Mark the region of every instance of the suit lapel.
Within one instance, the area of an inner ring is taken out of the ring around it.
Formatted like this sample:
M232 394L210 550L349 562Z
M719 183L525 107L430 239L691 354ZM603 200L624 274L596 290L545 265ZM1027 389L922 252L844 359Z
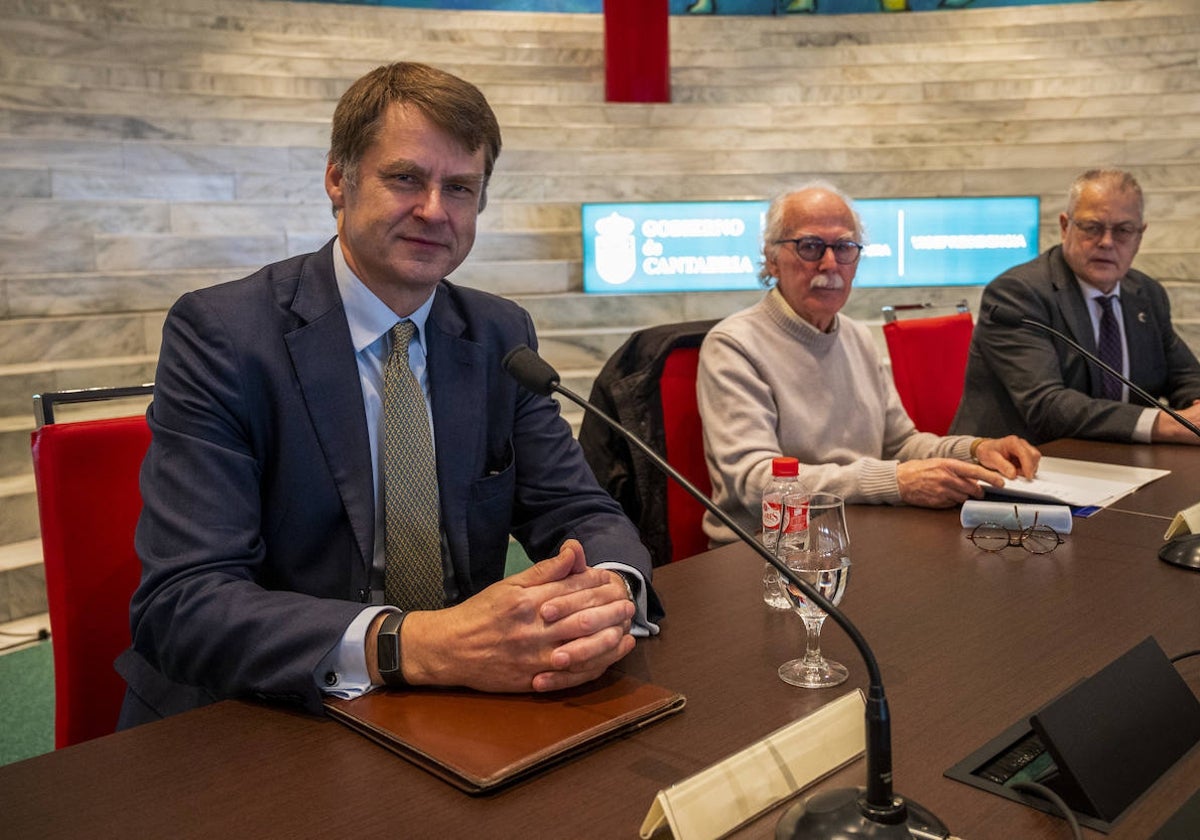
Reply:
M356 539L365 569L370 569L374 552L374 493L371 480L373 474L361 386L347 322L333 272L330 243L305 264L291 308L302 324L285 335L303 400L330 471L336 484Z
M1062 318L1072 338L1091 352L1096 352L1097 347L1087 302L1079 288L1079 284L1060 254L1054 278L1054 287Z
M444 284L438 287L434 304L427 322L427 338L430 393L434 427L438 478L441 492L442 525L447 534L457 536L450 542L466 544L467 507L472 479L479 473L478 463L483 457L488 408L485 403L487 367L483 345L463 337L466 324L452 302L448 287ZM466 574L466 569L455 569L460 574Z
M1141 282L1128 274L1121 280L1121 309L1129 359L1129 377L1136 382L1143 383L1153 380L1152 360L1159 357L1155 346L1158 339L1158 331L1150 304Z
M1080 290L1078 282L1062 255L1059 245L1053 264L1054 268L1053 283L1060 313L1066 328L1066 332L1077 342L1091 353L1097 353L1098 349L1087 301ZM1083 361L1088 372L1086 387L1087 392L1094 397L1100 397L1100 369L1090 362Z

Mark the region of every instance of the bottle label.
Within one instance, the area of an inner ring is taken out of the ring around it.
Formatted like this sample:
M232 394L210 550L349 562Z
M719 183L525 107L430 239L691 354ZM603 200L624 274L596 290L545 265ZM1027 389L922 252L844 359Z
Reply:
M802 503L795 505L788 505L784 521L784 534L795 534L807 531L808 525L808 513L807 504Z
M783 524L784 534L794 534L801 533L807 530L808 511L806 503L796 505L789 505ZM762 523L764 532L778 532L780 525L780 519L782 504L778 499L764 499L762 506Z

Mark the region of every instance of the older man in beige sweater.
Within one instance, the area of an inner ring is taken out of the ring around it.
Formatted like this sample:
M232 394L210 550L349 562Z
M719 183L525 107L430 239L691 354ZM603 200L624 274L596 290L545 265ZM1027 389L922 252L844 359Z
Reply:
M883 503L946 507L983 495L982 484L1002 486L1006 478L1033 477L1041 454L1027 442L1014 436L992 439L919 433L903 408L868 328L839 313L848 298L862 247L862 224L849 199L829 184L818 184L785 194L771 202L764 237L762 279L777 281L760 302L723 320L710 331L701 349L697 389L714 502L750 531L757 527L762 489L770 479L771 459L783 455L800 459L800 477L811 490L835 493L851 503ZM714 543L733 541L735 535L708 514L704 529Z

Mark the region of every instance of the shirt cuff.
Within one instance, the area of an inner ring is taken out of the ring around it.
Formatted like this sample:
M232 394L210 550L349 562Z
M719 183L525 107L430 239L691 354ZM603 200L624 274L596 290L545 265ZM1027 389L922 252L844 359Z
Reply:
M1160 410L1152 407L1147 407L1140 415L1135 426L1132 436L1132 441L1136 443L1151 443L1153 426Z
M642 638L658 634L660 629L658 625L647 620L647 588L641 573L631 566L615 562L600 562L594 568L608 569L623 575L630 584L633 591L636 610L630 631L631 635Z
M374 687L370 680L366 662L365 643L366 635L372 621L382 612L396 610L391 606L373 606L364 609L349 625L338 644L322 659L314 673L314 677L320 692L344 699L352 699L367 693Z

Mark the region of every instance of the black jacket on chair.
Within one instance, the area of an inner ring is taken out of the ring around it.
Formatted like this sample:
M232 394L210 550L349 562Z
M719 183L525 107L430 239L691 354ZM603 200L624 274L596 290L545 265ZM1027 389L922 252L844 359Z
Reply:
M711 327L719 321L714 319L662 325L636 331L609 359L594 382L590 397L592 403L648 444L658 453L665 456L664 426L659 384L664 362L671 351L679 347L698 347ZM591 414L586 414L578 437L585 456L601 486L614 497L637 527L656 567L668 563L672 554L666 507L666 486L670 479L655 466L645 454L633 447L620 435Z

